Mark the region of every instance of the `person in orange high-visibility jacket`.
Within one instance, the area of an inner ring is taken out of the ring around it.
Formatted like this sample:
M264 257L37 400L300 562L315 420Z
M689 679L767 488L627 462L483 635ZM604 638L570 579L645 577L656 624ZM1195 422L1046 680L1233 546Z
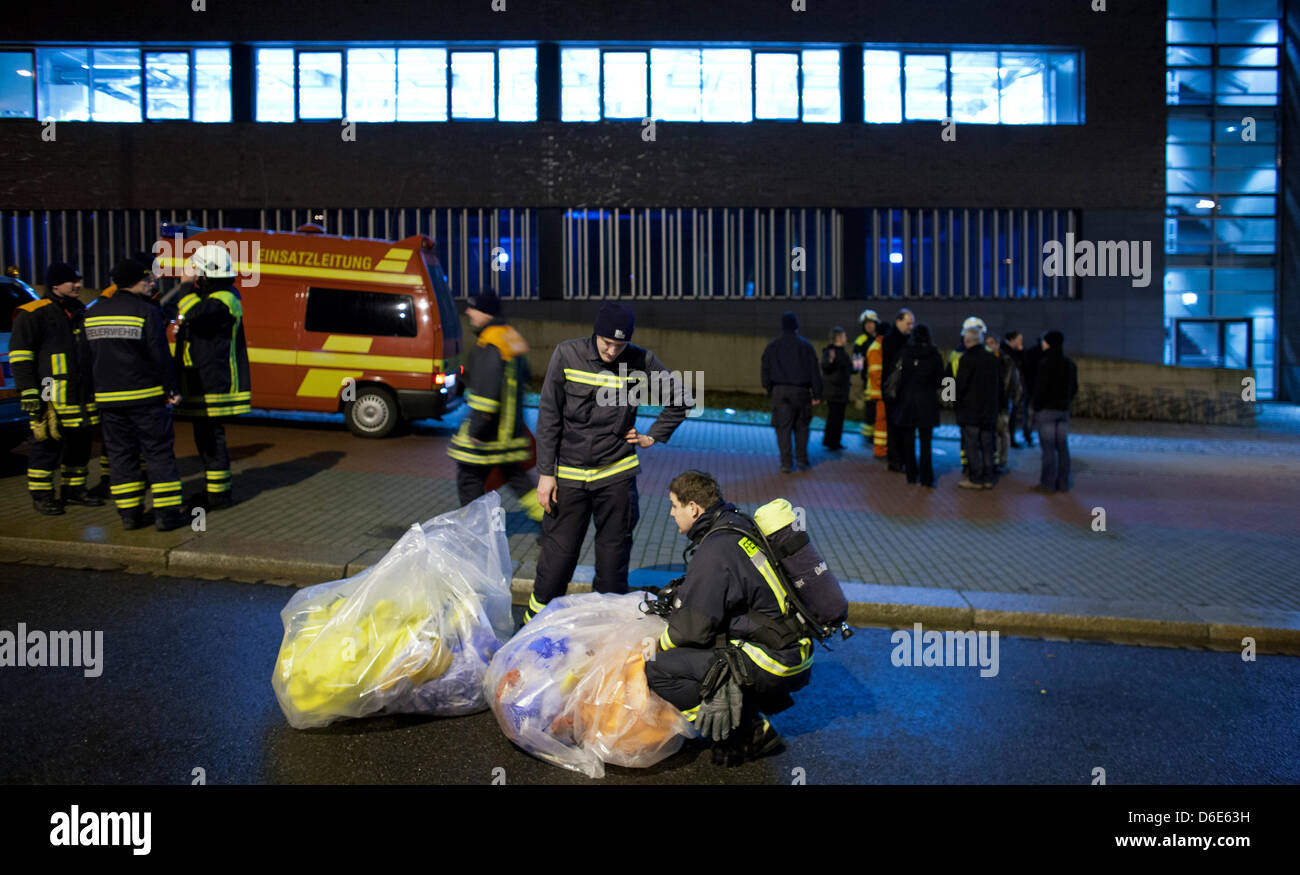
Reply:
M864 410L864 422L871 417L872 406L874 403L873 455L878 458L887 456L888 433L886 416L882 393L883 347L883 334L878 334L867 349L867 387L866 398L868 407Z

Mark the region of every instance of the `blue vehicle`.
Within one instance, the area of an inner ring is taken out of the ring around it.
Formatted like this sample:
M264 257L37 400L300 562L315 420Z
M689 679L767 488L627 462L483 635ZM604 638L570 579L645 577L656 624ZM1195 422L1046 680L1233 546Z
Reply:
M23 442L29 434L28 416L21 412L18 394L8 359L9 345L14 311L21 306L40 297L31 286L16 277L0 275L0 370L4 379L0 386L0 452L7 452Z

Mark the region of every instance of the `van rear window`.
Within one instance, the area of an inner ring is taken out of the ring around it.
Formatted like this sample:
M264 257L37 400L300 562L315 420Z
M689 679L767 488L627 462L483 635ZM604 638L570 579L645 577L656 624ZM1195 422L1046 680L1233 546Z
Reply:
M305 326L306 330L316 332L365 335L387 337L414 337L418 334L413 296L331 288L311 287L308 293Z

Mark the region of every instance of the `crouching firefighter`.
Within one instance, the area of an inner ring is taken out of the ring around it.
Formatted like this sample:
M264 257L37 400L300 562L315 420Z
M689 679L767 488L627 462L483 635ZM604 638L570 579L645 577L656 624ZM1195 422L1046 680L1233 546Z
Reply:
M680 531L689 537L686 575L663 590L646 608L669 619L656 656L645 668L650 689L683 711L705 739L714 742L714 762L732 765L782 751L784 743L767 718L793 705L790 694L808 685L811 673L814 639L826 639L837 629L848 638L847 604L837 582L802 532L795 532L795 515L783 499L760 508L756 524L723 499L715 478L701 471L686 471L670 483L670 512ZM800 567L799 597L789 582L790 569Z

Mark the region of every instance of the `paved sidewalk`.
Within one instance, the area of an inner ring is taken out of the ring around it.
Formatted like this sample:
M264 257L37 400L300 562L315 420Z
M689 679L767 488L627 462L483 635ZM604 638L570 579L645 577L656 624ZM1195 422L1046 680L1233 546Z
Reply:
M766 427L688 420L669 443L642 452L641 519L635 533L632 585L661 582L679 573L684 541L668 518L667 484L681 469L700 467L718 477L728 498L749 510L778 495L805 509L811 534L845 585L853 605L852 621L860 624L998 629L1005 633L1240 649L1243 635L1256 637L1260 649L1300 654L1300 446L1289 420L1275 417L1267 429L1076 421L1071 447L1077 484L1068 495L1042 496L1028 490L1037 481L1038 449L1013 450L1012 470L991 493L960 490L955 428L940 427L935 445L938 489L912 487L861 449L856 434L846 436L851 449L835 456L822 451L814 432L812 470L779 474L773 433ZM10 455L0 468L0 557L31 562L299 584L339 578L375 562L409 525L455 508L454 466L444 453L454 422L421 424L414 433L381 442L352 438L340 425L263 418L230 426L237 506L208 515L206 532L122 532L113 508L71 508L64 517L40 518L29 508L22 455ZM509 497L506 504L517 591L526 594L535 569L537 528ZM178 425L178 446L187 495L200 473L189 425ZM593 557L590 539L574 578L589 581ZM1105 530L1094 527L1104 510Z

